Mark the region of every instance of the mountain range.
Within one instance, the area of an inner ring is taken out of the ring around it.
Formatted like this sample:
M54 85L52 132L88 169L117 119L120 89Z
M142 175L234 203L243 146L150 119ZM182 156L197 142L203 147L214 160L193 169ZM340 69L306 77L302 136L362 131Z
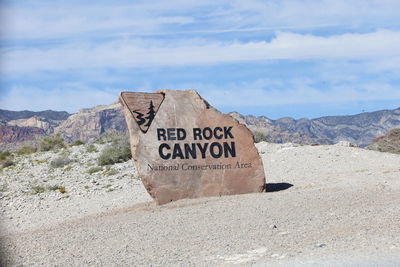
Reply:
M312 119L303 118L298 120L289 117L273 120L263 116L258 117L252 116L244 116L234 112L229 114L248 126L253 131L259 131L265 134L273 143L283 143L290 142L302 144L334 144L340 141L347 141L362 147L369 145L373 139L379 136L383 136L391 130L400 127L400 108L392 110L383 110L372 112L365 112L360 114L347 116L329 116Z
M272 120L264 116L242 115L234 111L228 114L245 124L254 132L258 132L266 136L270 142L279 143L285 143L289 142L303 144L332 144L342 141L347 141L362 147L369 145L374 138L385 135L391 130L400 127L400 108L392 110L382 110L374 112L369 112L348 116L331 116L312 119L295 119L287 117L276 120ZM83 109L72 115L64 111L55 111L49 110L40 112L0 110L0 150L16 150L25 145L31 145L36 146L42 137L58 133L69 143L79 140L86 142L92 142L98 139L100 135L109 130L127 131L126 123L119 103Z

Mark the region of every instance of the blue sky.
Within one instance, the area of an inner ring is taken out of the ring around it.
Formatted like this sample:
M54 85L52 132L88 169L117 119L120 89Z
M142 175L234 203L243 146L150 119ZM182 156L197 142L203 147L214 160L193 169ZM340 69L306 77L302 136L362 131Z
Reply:
M223 112L237 111L243 114L263 115L274 119L287 116L312 118L329 115L343 115L400 107L400 0L376 0L267 1L251 0L241 1L191 0L147 1L13 1L2 0L1 4L0 53L0 108L15 110L65 110L75 113L78 109L115 102L120 91L153 91L159 89L195 89L214 106Z

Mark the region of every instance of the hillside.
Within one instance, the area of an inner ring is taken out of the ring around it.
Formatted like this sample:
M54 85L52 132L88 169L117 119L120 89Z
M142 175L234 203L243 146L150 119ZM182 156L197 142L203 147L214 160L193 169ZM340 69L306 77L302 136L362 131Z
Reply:
M92 108L82 109L72 115L65 112L51 112L47 111L39 112L3 112L5 118L13 118L8 121L3 121L3 125L0 125L0 132L6 133L6 135L0 135L0 150L10 150L15 151L25 145L30 145L37 146L40 139L46 136L58 133L69 143L79 140L86 142L92 142L98 139L100 135L109 130L127 131L125 119L118 103L104 106L99 106ZM22 117L33 115L27 119ZM46 117L40 117L41 114Z
M254 132L259 132L265 135L271 143L285 143L289 142L301 144L334 144L340 141L347 141L362 147L369 145L375 137L387 134L391 130L400 127L400 108L393 110L384 110L359 114L350 116L332 116L313 119L302 119L296 120L290 117L273 120L263 116L245 116L235 112L228 114L245 124ZM79 139L84 142L91 142L97 140L101 134L109 130L127 131L126 123L119 102L114 104L82 109L76 113L71 115L65 112L56 112L52 111L34 112L25 111L17 112L0 110L0 131L7 132L6 136L0 136L0 150L17 149L25 144L27 139L35 143L44 136L56 133L60 133L65 140L71 143ZM44 132L39 135L38 132Z
M375 139L374 139L373 143L366 148L383 152L397 153L400 154L400 127L399 129L395 129L390 131L387 135L379 137Z
M330 116L313 119L307 119L305 118L297 120L289 117L276 120L271 120L265 117L243 116L237 113L231 113L231 115L246 123L251 129L264 132L269 136L271 141L278 143L291 142L305 144L310 144L314 143L323 144L334 144L340 141L347 141L362 147L369 145L375 137L384 135L394 128L400 127L400 108L393 110L384 110L373 112L367 112L355 115L347 116Z

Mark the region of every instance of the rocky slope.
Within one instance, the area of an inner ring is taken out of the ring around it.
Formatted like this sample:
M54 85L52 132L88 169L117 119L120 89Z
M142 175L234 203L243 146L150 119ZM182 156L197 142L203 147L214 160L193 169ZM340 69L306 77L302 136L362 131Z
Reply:
M392 130L386 135L374 139L373 143L368 146L367 148L373 150L375 150L383 152L387 152L396 153L400 154L400 128Z
M69 117L57 127L55 129L55 133L60 133L67 142L72 142L76 140L80 140L84 142L91 142L97 140L99 136L109 130L127 131L127 127L121 107L119 103L115 103L110 105L98 106L93 108L83 109Z
M233 112L228 114L240 122L247 125L248 128L253 132L258 132L264 134L269 141L275 143L289 143L287 142L302 144L306 144L325 143L316 136L309 136L305 134L300 132L290 131L285 130L275 124L274 121L267 118L263 116L258 117L254 116L245 116L240 114L236 112Z

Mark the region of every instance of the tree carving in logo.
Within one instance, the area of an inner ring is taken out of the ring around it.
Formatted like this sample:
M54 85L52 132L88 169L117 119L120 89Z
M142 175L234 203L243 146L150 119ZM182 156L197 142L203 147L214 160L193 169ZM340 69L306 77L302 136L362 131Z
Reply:
M160 93L144 93L126 92L122 92L121 95L122 102L127 106L134 118L141 131L146 134L153 121L160 106L164 99L164 95Z

